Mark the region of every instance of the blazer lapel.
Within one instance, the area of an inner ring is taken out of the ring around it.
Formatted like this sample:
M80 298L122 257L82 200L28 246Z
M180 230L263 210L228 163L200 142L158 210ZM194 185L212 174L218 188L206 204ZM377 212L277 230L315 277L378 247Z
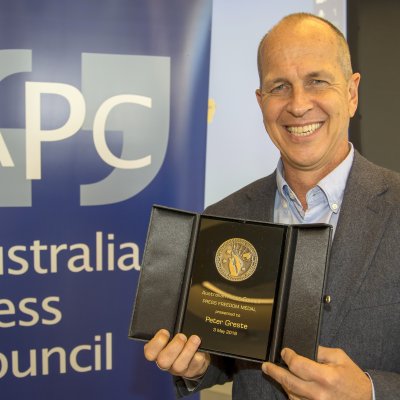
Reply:
M350 308L353 300L358 292L369 268L391 212L391 208L386 201L378 197L386 191L387 187L374 166L357 153L355 153L354 163L347 183L338 223L331 250L326 293L332 297L332 303L326 307L323 315L322 336L326 346L333 340Z
M262 221L273 222L274 213L274 209L276 190L276 177L275 173L274 173L265 178L263 186L261 187L262 193L258 193L250 194L250 199L248 212L249 216L249 219L261 220Z
M252 184L251 190L246 190L245 194L247 201L237 205L237 213L239 218L269 222L273 222L275 197L276 191L276 176L274 172L273 174L259 180Z

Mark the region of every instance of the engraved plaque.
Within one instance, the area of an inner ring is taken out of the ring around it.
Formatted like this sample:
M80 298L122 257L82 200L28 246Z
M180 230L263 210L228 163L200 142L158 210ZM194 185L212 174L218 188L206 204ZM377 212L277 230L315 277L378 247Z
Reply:
M188 298L181 332L187 335L196 334L202 338L201 350L258 360L267 359L274 316L274 305L283 253L285 234L285 227L274 225L268 226L255 223L242 223L238 221L225 220L202 216L200 224L194 256Z

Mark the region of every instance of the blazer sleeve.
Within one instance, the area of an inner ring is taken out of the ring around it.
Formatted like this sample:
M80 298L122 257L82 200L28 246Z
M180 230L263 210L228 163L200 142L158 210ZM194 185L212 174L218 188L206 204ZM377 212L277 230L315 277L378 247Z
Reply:
M399 399L400 387L400 374L391 372L387 372L375 370L367 370L368 374L370 375L374 385L375 393L375 400L395 400Z

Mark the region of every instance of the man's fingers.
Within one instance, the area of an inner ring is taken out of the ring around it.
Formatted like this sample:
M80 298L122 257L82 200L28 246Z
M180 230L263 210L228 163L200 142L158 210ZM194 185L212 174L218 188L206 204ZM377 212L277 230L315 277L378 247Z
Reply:
M155 361L162 350L167 346L170 336L169 331L162 329L155 334L155 335L149 342L144 345L144 354L146 359L150 361Z
M194 335L188 339L180 353L176 359L173 363L171 367L171 373L178 375L186 375L190 366L192 370L196 368L200 368L204 361L201 353L195 360L195 356L201 341L199 337ZM194 363L191 365L189 364Z
M340 349L329 348L321 346L319 346L318 349L318 357L317 355L318 362L326 364L339 364L343 362L344 358L348 358L344 351Z
M168 331L162 328L144 347L145 358L150 361L155 361L160 369L168 371L173 374L190 378L196 378L202 376L207 369L210 363L210 357L208 353L201 353L197 351L202 340L197 335L193 335L189 339L182 333L177 334L171 341Z
M179 333L160 351L156 359L158 365L161 369L165 370L169 370L175 361L181 353L187 342L187 338L183 333Z
M280 384L281 384L287 394L291 396L295 399L295 395L298 393L302 393L302 394L306 399L307 396L312 394L312 387L309 382L304 381L291 373L290 371L268 362L262 364L262 368L263 372L270 376Z
M370 380L365 374L347 355L343 350L319 347L318 359L324 363L322 364L306 358L299 355L291 349L284 349L281 354L289 369L287 370L271 363L264 363L262 366L263 371L281 384L283 388L291 398L307 399L311 398L370 399L372 393Z
M210 363L210 357L209 353L197 352L190 363L188 368L185 374L185 377L190 378L198 378L202 376L206 371L207 370Z
M299 355L295 352L289 348L285 348L281 354L282 358L287 365L290 371L295 375L305 381L313 381L318 378L321 372L321 368L323 366L314 361Z
M168 371L175 375L183 376L190 379L197 378L203 375L207 369L209 365L210 361L210 357L208 353L203 353L197 351L201 341L199 337L193 334L187 341L179 355Z

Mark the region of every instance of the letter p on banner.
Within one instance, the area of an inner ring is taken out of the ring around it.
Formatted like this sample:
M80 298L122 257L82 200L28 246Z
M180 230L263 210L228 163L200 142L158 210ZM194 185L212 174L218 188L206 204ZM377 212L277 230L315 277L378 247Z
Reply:
M39 82L26 82L26 155L27 159L26 164L26 175L27 179L41 179L41 142L59 141L68 138L77 132L82 126L85 116L85 102L83 97L79 90L70 85L61 83ZM41 94L52 94L65 97L70 106L70 114L68 120L62 127L51 130L41 130Z

